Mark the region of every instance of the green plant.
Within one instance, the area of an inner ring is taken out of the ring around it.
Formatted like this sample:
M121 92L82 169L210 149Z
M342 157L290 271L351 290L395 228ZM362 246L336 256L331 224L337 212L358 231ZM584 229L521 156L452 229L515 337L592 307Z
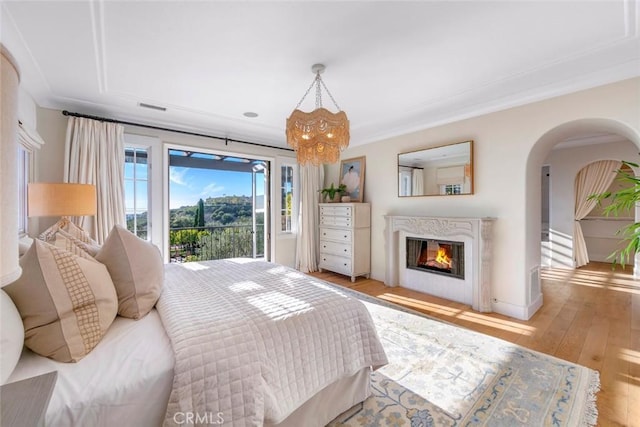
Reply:
M322 189L321 192L323 195L328 196L330 200L334 199L336 194L341 194L345 192L346 190L346 186L345 184L341 184L336 188L332 182L331 186L327 188Z
M626 169L621 168L616 171L618 181L627 184L624 189L614 192L608 191L600 194L596 194L589 196L589 200L595 200L599 205L607 198L610 202L609 206L604 207L603 211L607 216L612 215L617 216L621 213L634 212L636 204L640 201L640 179L634 175L631 168L639 168L638 164L624 161L622 163L630 168ZM632 264L636 252L640 251L640 222L635 222L622 228L616 232L627 244L624 248L614 251L608 258L619 264L623 267L631 260Z

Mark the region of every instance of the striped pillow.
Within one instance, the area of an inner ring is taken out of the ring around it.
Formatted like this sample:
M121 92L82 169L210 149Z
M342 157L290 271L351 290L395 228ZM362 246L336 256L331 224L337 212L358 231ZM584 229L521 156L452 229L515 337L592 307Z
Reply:
M94 260L91 249L88 243L82 241L68 233L62 230L58 230L58 231L55 235L55 239L53 244L57 247L72 253L83 258ZM93 254L95 255L95 251Z
M19 261L24 273L18 280L4 288L14 302L21 316L25 330L25 346L37 353L61 362L77 362L90 352L99 342L115 318L117 311L117 297L113 283L105 266L95 261L83 258L40 240L35 240L31 247Z
M55 240L56 234L61 231L63 231L87 245L87 250L93 257L100 248L100 245L94 240L81 228L76 225L67 218L63 217L56 223L40 234L39 239L50 243Z

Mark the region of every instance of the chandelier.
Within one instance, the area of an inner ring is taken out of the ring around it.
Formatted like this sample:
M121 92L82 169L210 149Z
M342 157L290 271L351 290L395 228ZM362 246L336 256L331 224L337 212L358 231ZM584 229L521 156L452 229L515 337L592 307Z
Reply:
M350 137L349 130L349 122L345 112L341 111L333 97L320 77L325 68L324 64L314 64L311 69L315 74L315 78L290 116L287 120L286 127L287 143L297 152L297 163L302 164L311 163L315 165L323 163L336 163L340 157L340 152L348 146ZM316 89L315 110L309 113L304 112L298 109L314 85ZM322 107L322 101L321 86L326 92L339 112L333 113Z

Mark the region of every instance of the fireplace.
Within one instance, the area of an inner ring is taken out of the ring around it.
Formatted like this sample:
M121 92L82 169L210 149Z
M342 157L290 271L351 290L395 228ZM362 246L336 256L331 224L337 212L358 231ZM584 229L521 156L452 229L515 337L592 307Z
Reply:
M386 256L385 275L385 285L390 286L400 286L421 292L470 305L476 311L487 312L492 310L491 289L492 234L494 218L475 218L429 217L389 215L384 217L386 222L385 237Z
M464 260L464 243L445 240L408 237L406 239L406 268L439 274L464 280L465 269Z

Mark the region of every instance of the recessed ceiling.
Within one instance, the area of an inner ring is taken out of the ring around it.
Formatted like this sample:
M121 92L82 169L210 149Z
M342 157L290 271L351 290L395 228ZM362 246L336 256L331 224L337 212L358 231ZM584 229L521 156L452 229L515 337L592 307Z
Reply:
M23 86L40 106L196 131L266 144L285 146L285 121L313 80L311 64L326 64L323 80L351 121L351 145L356 145L640 75L639 0L578 1L370 2L251 2L51 1L2 1L2 41L19 63ZM313 110L315 96L308 96L301 109ZM140 103L167 109L140 108ZM257 112L257 117L245 117L245 112ZM335 109L325 96L325 107Z

